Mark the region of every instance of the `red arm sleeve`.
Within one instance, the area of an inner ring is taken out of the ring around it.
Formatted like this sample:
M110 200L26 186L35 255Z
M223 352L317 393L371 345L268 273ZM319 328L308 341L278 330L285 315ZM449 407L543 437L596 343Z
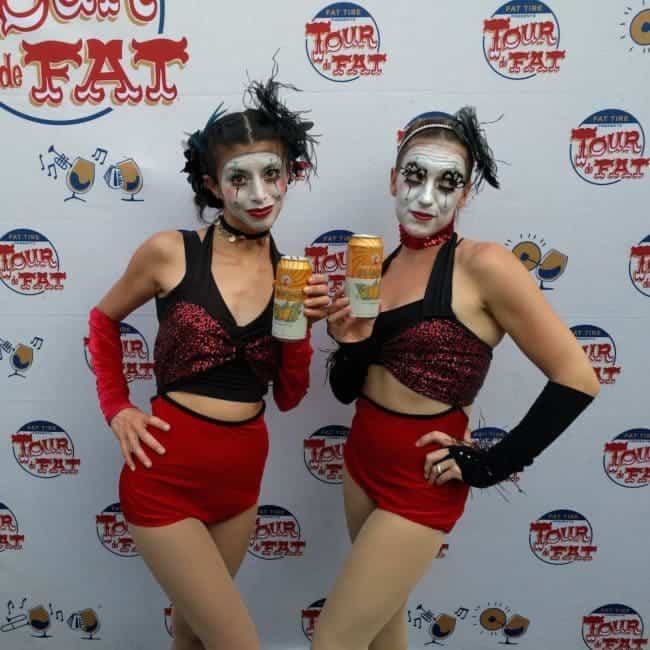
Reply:
M297 406L307 392L309 385L309 373L310 363L313 353L313 349L310 342L310 328L308 328L307 337L301 341L281 342L280 365L273 387L274 400L281 411L287 411Z
M120 324L112 319L95 307L91 311L89 317L89 335L88 348L92 358L92 364L96 379L96 384L100 408L109 426L113 417L120 411L126 408L134 408L129 399L129 393L128 384L123 374L122 359L122 348L120 338Z

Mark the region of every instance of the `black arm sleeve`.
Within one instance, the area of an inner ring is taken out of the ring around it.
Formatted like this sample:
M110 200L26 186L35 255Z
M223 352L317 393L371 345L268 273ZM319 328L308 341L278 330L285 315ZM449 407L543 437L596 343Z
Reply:
M356 343L339 343L339 348L328 358L328 373L330 385L335 398L346 405L359 398L367 373L368 366L374 354L375 346L374 341L370 338Z
M593 400L592 396L575 389L549 381L522 421L515 427L499 442L486 451L469 446L454 445L448 448L450 457L456 461L462 473L464 482L475 487L488 487L507 479L512 473L520 471L531 464L536 457L559 437Z

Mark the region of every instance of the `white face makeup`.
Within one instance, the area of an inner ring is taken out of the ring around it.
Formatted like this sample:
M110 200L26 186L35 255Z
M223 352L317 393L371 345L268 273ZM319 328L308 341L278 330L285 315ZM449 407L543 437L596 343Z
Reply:
M453 148L440 143L424 143L411 146L404 155L396 172L396 215L400 223L411 236L422 238L430 236L447 226L453 219L464 191L466 174L466 163L462 155Z
M253 232L260 232L269 230L279 215L287 188L288 178L282 158L274 152L254 152L233 157L226 162L221 172L219 183L226 213L240 222Z

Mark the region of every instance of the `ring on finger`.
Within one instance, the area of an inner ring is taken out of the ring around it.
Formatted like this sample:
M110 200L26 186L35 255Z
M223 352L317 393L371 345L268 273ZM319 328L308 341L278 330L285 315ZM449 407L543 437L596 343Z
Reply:
M437 475L440 476L442 473L442 471L440 463L437 463L435 467Z

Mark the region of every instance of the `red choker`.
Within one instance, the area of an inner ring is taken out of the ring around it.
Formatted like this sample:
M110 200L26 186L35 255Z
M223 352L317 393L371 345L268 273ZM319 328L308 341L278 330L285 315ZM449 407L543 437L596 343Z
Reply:
M434 247L449 240L454 232L454 221L452 220L446 227L430 236L420 238L410 235L401 224L399 225L400 239L401 243L407 248L412 249L421 249Z

